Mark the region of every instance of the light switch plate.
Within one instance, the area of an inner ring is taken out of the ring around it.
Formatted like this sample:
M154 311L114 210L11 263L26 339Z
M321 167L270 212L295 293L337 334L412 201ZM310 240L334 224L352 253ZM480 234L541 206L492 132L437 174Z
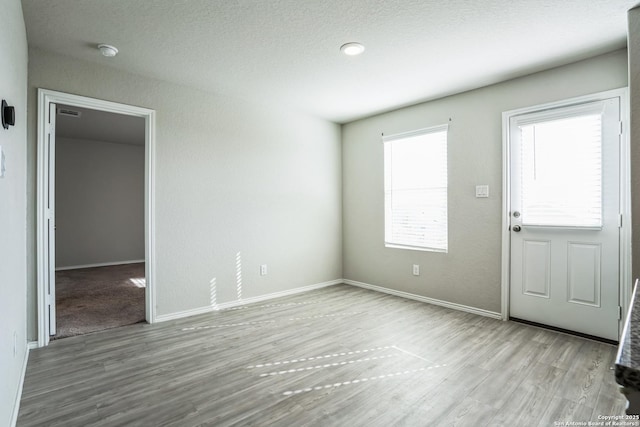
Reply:
M488 198L489 196L489 186L487 185L477 185L476 188L476 198Z

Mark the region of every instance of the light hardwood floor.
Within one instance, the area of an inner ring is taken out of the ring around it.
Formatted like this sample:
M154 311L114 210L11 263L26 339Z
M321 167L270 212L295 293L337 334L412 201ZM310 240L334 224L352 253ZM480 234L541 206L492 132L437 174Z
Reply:
M307 426L553 426L555 421L596 421L599 415L624 414L625 401L614 381L612 367L615 354L614 346L511 322L504 322L348 286L341 285L276 300L155 325L140 324L54 342L49 347L31 351L17 426L194 426L198 425Z

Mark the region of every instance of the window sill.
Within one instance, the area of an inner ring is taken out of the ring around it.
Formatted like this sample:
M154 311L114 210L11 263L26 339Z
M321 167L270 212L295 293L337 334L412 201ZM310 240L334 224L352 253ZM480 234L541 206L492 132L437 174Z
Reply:
M444 253L448 253L448 249L431 248L406 245L387 243L385 242L385 248L401 249L419 251L429 252Z

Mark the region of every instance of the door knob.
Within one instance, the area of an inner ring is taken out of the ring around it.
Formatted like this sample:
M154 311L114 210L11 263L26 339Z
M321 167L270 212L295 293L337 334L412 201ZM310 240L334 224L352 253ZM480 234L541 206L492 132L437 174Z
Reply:
M519 225L514 225L512 228L514 232L520 232L521 230L521 226Z

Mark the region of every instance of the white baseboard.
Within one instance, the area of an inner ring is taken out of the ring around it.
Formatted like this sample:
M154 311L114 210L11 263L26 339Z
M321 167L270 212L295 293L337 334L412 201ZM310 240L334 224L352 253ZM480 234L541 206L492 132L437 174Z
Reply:
M219 310L215 307L210 306L201 307L167 314L161 315L156 315L154 323L158 323L184 318L216 311Z
M156 315L155 322L161 322L183 318L206 313L255 303L273 299L302 293L317 289L344 283L343 279L338 279L330 281L314 284L292 289L244 299L222 303L214 306L208 306L162 315Z
M28 360L30 349L35 347L32 347L33 342L29 342L27 345L23 362L17 391L14 406L12 417L9 425L12 427L16 426L19 413L20 406L23 388ZM37 345L37 341L35 344Z
M488 317L501 320L502 316L501 313L486 310L478 308L450 302L422 296L420 295L404 292L356 281L345 279L342 283L392 295L435 305Z
M32 350L38 348L38 342L36 341L29 341L27 344L27 348L30 350Z
M114 262L98 263L72 266L56 267L54 271L59 271L79 269L110 266L121 265L139 263L144 263L145 261L143 258L142 260L138 260L118 261Z
M469 306L436 299L365 283L346 279L336 279L336 280L305 286L289 290L233 301L222 303L215 306L208 306L162 315L156 316L156 322L161 322L183 318L211 312L260 302L305 292L338 284L346 284L409 299L453 309L500 320L502 318L500 313Z

